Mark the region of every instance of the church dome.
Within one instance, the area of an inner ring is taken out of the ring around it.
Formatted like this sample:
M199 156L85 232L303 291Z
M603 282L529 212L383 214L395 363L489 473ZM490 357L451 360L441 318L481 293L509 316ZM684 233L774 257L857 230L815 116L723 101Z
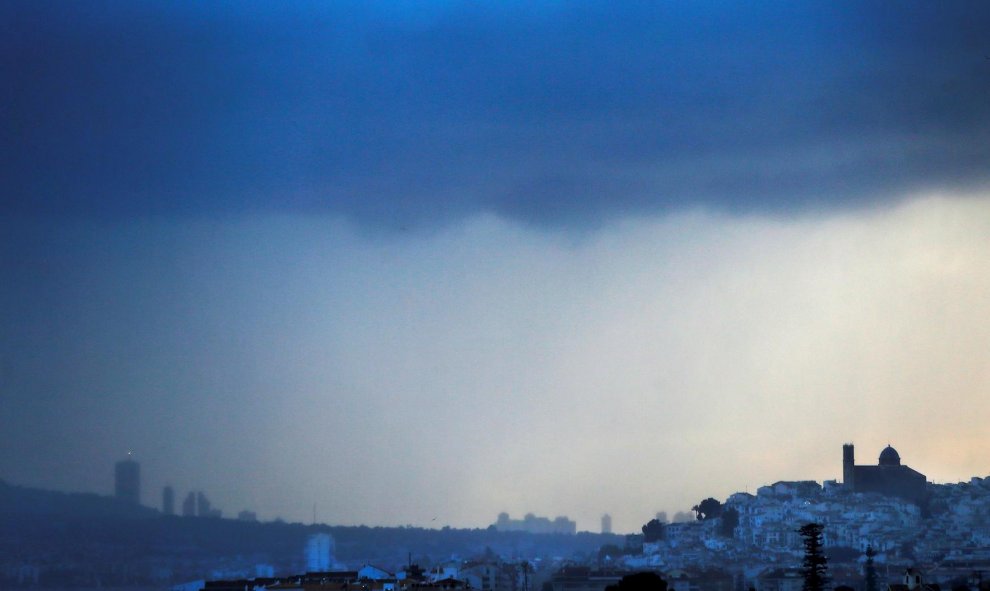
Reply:
M898 452L892 447L889 444L881 453L879 457L879 465L884 466L899 466L901 461Z

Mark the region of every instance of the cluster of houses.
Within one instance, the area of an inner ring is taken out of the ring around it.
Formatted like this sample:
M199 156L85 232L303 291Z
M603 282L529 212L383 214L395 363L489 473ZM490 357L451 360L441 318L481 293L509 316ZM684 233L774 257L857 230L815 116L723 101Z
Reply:
M267 591L290 590L317 591L454 591L470 589L477 591L525 591L529 588L528 581L530 569L527 563L512 563L480 560L463 562L451 561L426 570L413 563L394 573L373 565L366 565L357 570L339 570L307 573L281 577L263 577L244 579L209 581L186 588L174 587L172 591Z
M723 514L733 513L737 522L728 536L719 518L705 521L667 524L662 540L644 545L642 555L631 559L636 566L681 567L709 563L723 564L726 558L756 564L788 563L801 556L803 549L797 526L810 522L823 523L824 547L850 549L862 554L869 545L877 552L879 562L896 561L938 562L949 555L963 555L976 559L990 559L984 550L990 548L990 479L975 478L970 483L929 485L930 495L922 506L903 499L872 493L853 493L832 482L780 482L760 488L756 494L737 493L729 497L723 507Z

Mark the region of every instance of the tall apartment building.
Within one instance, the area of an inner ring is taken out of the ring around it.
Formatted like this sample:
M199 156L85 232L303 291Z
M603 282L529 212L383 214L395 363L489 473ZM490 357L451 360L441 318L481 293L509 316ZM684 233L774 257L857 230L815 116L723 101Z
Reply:
M115 464L115 497L120 501L133 505L140 505L140 464L134 460L129 453L126 459L119 461Z

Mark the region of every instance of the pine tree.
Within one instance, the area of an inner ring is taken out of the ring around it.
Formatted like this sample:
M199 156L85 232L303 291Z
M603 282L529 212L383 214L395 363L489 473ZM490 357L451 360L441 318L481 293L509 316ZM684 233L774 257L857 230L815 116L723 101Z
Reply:
M804 580L802 591L824 591L828 582L827 571L827 559L823 552L822 525L817 523L808 523L800 528L799 532L803 539L805 553L803 561L803 572Z
M867 548L865 553L866 559L864 566L865 582L865 591L878 591L878 585L876 569L874 563L875 551L870 544Z

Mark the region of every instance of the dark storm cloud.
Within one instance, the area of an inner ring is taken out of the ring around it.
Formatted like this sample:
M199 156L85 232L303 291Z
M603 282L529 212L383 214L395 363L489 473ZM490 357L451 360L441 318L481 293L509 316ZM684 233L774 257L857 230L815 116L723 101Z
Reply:
M140 3L120 2L56 3L19 2L0 9L3 207L5 213L99 216L288 211L341 213L374 225L401 225L488 211L528 221L559 223L704 205L736 211L787 211L870 202L920 188L968 188L987 181L990 162L990 10L986 3L759 3L549 3L545 5L400 4Z

